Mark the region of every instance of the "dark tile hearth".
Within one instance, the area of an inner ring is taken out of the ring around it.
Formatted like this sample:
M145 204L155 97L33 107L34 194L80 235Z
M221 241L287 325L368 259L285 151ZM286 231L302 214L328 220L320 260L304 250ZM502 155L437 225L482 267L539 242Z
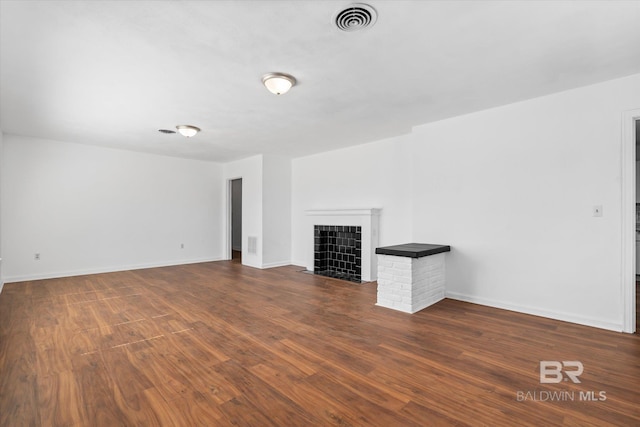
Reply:
M314 273L320 275L361 283L361 263L362 227L358 226L340 226L314 225Z

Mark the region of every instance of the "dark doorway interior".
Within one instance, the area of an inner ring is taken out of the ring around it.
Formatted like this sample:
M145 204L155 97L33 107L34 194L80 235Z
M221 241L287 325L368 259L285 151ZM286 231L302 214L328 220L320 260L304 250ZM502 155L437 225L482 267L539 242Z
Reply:
M232 260L239 262L241 262L242 254L242 178L231 180L231 250Z

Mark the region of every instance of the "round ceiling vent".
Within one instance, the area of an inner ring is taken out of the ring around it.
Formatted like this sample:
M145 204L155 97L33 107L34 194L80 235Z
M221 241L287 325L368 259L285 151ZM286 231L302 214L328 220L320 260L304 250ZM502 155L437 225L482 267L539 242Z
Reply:
M366 4L356 3L349 6L336 14L335 23L339 30L350 32L364 29L373 25L377 19L377 14L374 8Z

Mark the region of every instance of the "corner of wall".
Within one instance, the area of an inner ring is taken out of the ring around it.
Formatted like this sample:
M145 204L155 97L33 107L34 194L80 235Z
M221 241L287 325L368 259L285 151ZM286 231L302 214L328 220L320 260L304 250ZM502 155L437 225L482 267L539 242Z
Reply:
M217 163L152 154L9 134L3 137L1 169L1 257L2 280L9 283L20 277L47 276L80 271L117 271L130 266L183 264L195 260L221 259L220 247L222 218L219 197L223 192L220 183L222 166ZM28 254L40 253L44 256L36 264ZM30 217L23 212L37 212L38 216Z
M263 214L262 221L263 236L262 243L263 255L262 262L263 268L267 268L290 264L291 254L291 210L292 188L291 159L283 156L265 155L263 159L263 177L262 210Z
M228 254L230 231L229 213L228 180L242 178L242 265L261 269L263 262L262 244L263 236L263 155L258 155L247 158L228 162L223 165L223 176L225 191L225 198L223 202L224 210L224 236L222 240L224 244L223 253ZM247 250L249 237L257 237L257 252L249 254Z

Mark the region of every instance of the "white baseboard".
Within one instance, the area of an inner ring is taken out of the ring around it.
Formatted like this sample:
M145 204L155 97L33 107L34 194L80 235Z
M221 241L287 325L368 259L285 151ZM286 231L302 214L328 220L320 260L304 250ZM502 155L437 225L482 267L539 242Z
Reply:
M265 269L277 267L287 266L291 265L291 262L289 261L283 261L279 262L275 262L262 264L261 269Z
M15 282L19 282L76 276L96 274L151 268L190 264L207 262L220 261L225 258L220 257L204 258L162 262L117 266L105 267L88 269L74 270L43 273L5 277L5 283Z
M470 295L448 291L444 294L446 298L468 302L516 312L528 314L587 326L610 330L618 332L622 332L623 328L621 323L614 323L597 319L579 316L569 313L551 311L535 307L525 306L503 301L496 300Z
M306 263L305 261L297 260L298 261L294 260L289 264L291 265L302 268L308 268L306 267Z

